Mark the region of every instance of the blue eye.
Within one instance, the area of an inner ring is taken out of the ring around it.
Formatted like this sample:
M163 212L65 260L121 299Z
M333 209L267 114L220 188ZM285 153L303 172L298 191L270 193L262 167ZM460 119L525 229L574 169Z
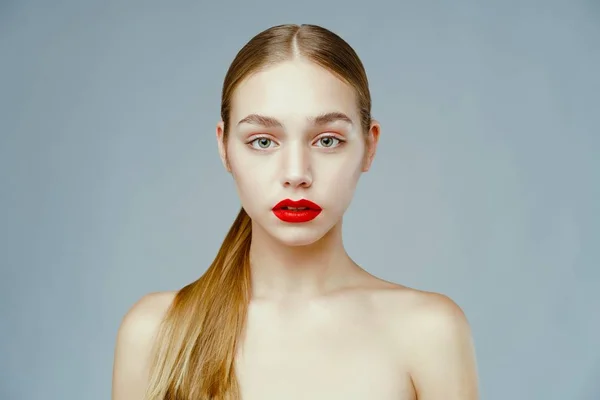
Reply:
M266 149L270 147L270 145L274 142L270 139L265 137L260 137L255 139L250 142L253 148L257 148L254 144L258 144L258 148L260 149Z
M318 146L321 147L330 148L339 145L341 142L341 140L333 136L324 136L320 138L319 137L318 143L319 143L323 146Z
M266 150L277 146L277 144L271 139L267 137L257 137L248 143L251 147L257 150ZM322 148L335 148L341 145L344 141L334 136L330 135L328 136L323 136L318 139L315 146Z

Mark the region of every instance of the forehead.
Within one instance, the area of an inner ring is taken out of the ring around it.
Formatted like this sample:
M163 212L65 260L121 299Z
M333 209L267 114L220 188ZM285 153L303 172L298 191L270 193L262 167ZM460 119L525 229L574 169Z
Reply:
M263 114L283 120L303 119L329 112L341 112L346 114L354 120L358 122L358 112L355 92L353 88L330 72L312 62L300 59L277 64L250 76L241 83L233 94L232 101L231 117L234 124L240 119L249 114Z

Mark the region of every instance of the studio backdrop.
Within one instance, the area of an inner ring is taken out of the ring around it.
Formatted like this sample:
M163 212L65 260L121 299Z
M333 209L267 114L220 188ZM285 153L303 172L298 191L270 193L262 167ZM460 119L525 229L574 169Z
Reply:
M127 310L145 293L177 289L201 276L211 262L240 206L233 182L220 163L215 136L223 77L236 52L257 32L282 23L317 23L339 34L355 48L367 69L373 97L373 115L382 125L380 145L372 169L363 176L344 222L344 241L350 256L372 274L407 286L447 294L463 308L472 327L477 351L482 400L600 400L600 230L600 131L600 7L598 1L312 1L68 1L0 1L0 400L104 400L109 398L116 331Z

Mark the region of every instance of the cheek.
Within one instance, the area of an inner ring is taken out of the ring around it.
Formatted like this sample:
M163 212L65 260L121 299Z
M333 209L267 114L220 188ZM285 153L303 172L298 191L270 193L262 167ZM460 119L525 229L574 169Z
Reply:
M281 179L280 175L283 161L279 157L257 155L244 148L239 144L232 144L228 149L228 158L238 194L242 203L249 213L253 209L265 207L265 199L274 200L268 195L281 195L281 190L277 186ZM310 160L313 177L313 185L310 190L318 201L329 204L327 208L344 210L350 203L362 171L362 149L354 148L346 153L337 155L325 154L317 154Z
M261 192L261 175L258 169L252 168L248 168L238 164L231 164L232 173L237 190L243 201L248 198L250 199L255 198L255 195Z
M335 163L333 162L322 165L316 178L315 185L321 190L325 190L324 196L334 204L344 208L348 205L352 198L361 174L361 162L355 156L344 162Z
M229 162L233 178L241 201L244 207L251 208L265 196L269 183L272 185L273 177L269 175L275 169L265 165L266 159L250 153L245 149L236 148L236 146L229 147Z

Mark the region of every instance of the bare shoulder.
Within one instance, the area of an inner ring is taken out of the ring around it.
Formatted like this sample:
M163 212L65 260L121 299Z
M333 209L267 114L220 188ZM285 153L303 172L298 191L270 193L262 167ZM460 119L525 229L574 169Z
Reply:
M176 292L153 292L145 295L138 300L128 311L123 318L119 330L119 335L123 335L127 336L130 333L140 334L144 335L150 333L155 330L157 326L162 320L176 295Z
M371 293L378 314L387 321L391 321L393 325L399 325L405 334L408 329L420 335L426 332L435 335L445 333L439 332L439 328L469 329L469 324L465 314L459 305L448 296L440 293L419 290L370 276L361 287Z
M405 329L410 319L410 325L417 328L425 328L430 324L443 324L448 323L469 326L466 317L462 309L448 296L440 293L423 291L380 279L372 276L363 287L375 294L377 308L385 319L400 321Z
M410 375L417 393L417 398L421 400L444 398L450 400L456 399L467 400L478 400L478 380L474 346L470 325L465 314L459 305L448 296L440 293L422 291L397 285L387 299L384 312L391 324L391 331L395 339L395 344L400 351L399 356L403 357L410 370Z
M398 302L394 311L400 312L399 318L406 318L412 328L417 334L447 335L462 329L470 330L467 318L461 307L452 299L446 295L440 293L423 291L404 287L398 289Z
M150 357L155 338L162 321L174 299L176 292L154 292L146 295L139 299L128 311L124 316L119 327L117 334L114 357L112 395L112 400L135 400L143 398L148 378Z

